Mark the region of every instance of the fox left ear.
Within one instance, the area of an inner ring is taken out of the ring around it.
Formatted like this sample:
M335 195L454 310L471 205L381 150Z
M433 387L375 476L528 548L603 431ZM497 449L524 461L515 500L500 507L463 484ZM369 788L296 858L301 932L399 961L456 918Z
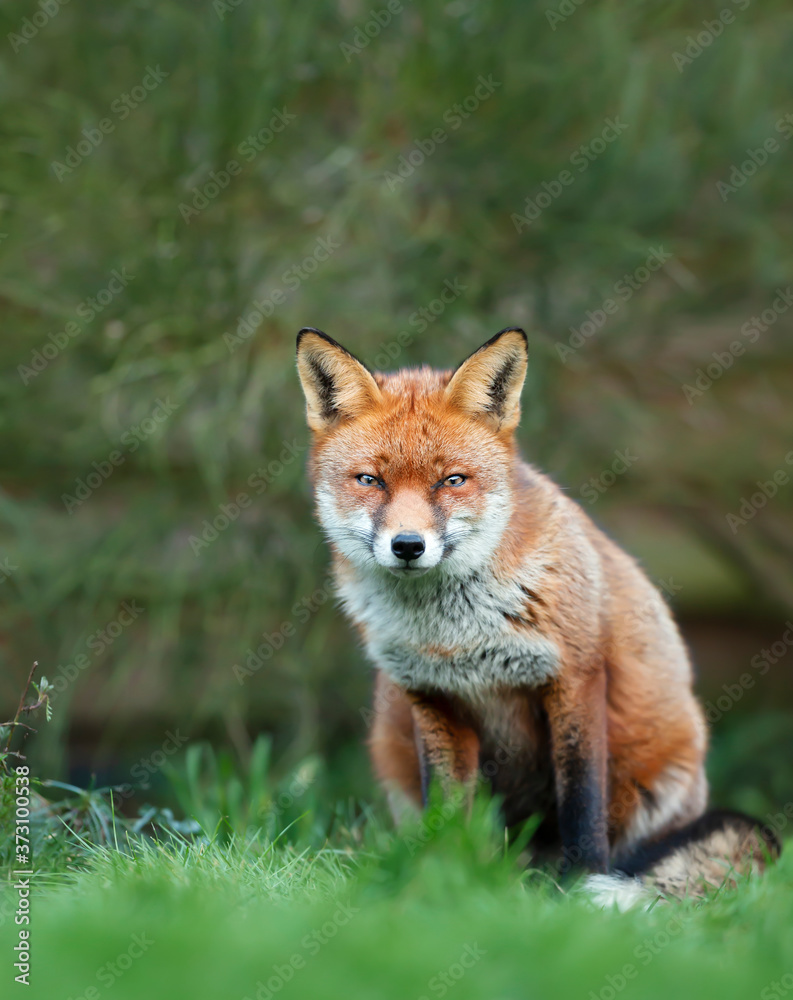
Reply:
M514 430L520 420L520 395L525 379L528 363L528 342L525 332L518 328L508 328L500 332L462 363L454 373L446 389L447 401L472 416L486 419L497 431Z
M370 371L348 351L326 334L313 328L302 328L297 337L297 366L307 405L307 423L314 432L324 432L344 418L354 418L382 400L381 392Z

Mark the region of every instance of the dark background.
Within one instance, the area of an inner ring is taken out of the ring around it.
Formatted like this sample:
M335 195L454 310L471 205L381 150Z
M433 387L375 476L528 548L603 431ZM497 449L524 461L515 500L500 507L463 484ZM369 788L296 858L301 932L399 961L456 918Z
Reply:
M371 678L353 636L324 589L328 554L312 516L304 465L307 434L293 356L297 328L318 325L373 365L454 364L508 323L526 327L532 352L520 439L525 456L547 471L665 587L691 648L714 726L711 768L717 799L760 812L793 799L793 629L793 513L791 275L793 261L791 12L785 2L520 4L512 2L313 3L75 2L42 23L33 3L8 2L0 13L0 367L0 718L12 716L32 660L59 689L53 719L27 747L37 773L66 779L128 782L174 730L245 759L258 732L271 734L276 772L318 758L327 796L372 796L362 738ZM262 665L242 684L235 667L264 642ZM218 516L230 522L208 545L202 535ZM239 327L258 299L267 315Z

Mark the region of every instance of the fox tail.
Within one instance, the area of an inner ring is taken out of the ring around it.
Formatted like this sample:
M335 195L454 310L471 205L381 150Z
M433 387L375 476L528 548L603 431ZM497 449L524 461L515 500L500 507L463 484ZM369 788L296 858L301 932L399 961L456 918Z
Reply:
M627 909L639 904L650 904L659 897L678 899L704 898L724 886L734 886L739 879L760 874L781 854L781 844L773 831L748 815L730 810L715 810L707 813L677 831L640 845L614 861L614 871L607 875L593 875L586 880L585 889L593 903L600 907L611 906Z

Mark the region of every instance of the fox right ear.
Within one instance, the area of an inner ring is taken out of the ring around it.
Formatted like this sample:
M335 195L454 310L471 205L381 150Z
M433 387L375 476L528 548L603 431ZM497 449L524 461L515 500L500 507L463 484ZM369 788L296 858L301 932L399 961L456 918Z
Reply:
M297 337L297 366L307 405L307 423L314 432L325 431L342 419L355 417L381 400L381 393L370 371L354 356L326 334L313 328L302 328Z
M497 432L514 430L520 419L520 396L528 367L528 342L525 332L518 328L507 328L499 333L463 362L453 374L446 389L447 400L475 418L486 420Z

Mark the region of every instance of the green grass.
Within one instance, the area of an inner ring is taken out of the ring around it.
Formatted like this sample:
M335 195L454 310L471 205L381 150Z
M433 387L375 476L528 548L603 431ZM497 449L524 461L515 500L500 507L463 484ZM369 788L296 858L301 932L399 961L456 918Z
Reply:
M306 619L294 611L326 578L327 551L313 522L302 452L258 494L248 478L309 438L293 362L296 330L317 324L372 363L404 333L412 339L388 364L452 365L506 324L523 324L532 342L520 447L575 496L626 447L641 458L590 510L643 558L652 576L675 577L679 610L767 628L769 643L782 633L790 599L790 484L735 536L723 518L778 469L790 446L793 344L790 309L692 406L681 391L790 280L793 221L789 143L726 202L715 186L768 137L791 106L793 15L786 0L752 3L700 58L680 73L671 58L717 9L713 3L588 0L554 30L545 14L558 0L414 1L350 61L338 47L370 18L365 3L316 0L308 15L290 0L246 1L221 18L210 1L69 2L17 53L6 38L36 11L36 0L7 0L0 9L0 236L0 480L0 563L18 567L0 581L0 718L11 708L33 659L59 688L53 723L36 743L36 769L67 780L71 761L122 772L173 726L225 745L242 730L271 732L280 755L296 760L316 751L333 760L334 796L368 793L363 769L347 766L363 732L359 711L369 700L368 672L346 625L328 600ZM58 181L52 167L152 65L170 74L69 176ZM329 235L341 245L235 352L223 340L255 300L282 287L282 275ZM282 107L298 117L200 213L186 222L178 208ZM659 271L565 364L556 350L659 245L675 255L673 268ZM517 233L512 220L614 116L630 125L531 226ZM243 490L254 502L211 546L194 553L188 540ZM232 667L287 622L296 632L243 687ZM395 191L383 177L439 126L449 138ZM77 316L82 331L27 385L17 370ZM120 448L125 462L71 514L61 498ZM443 120L445 111L472 94L481 74L502 84L458 129ZM76 311L123 266L135 278L89 321ZM90 642L132 599L146 610L110 644ZM456 279L466 288L424 331L414 317ZM180 405L143 440L131 433L154 412L160 398ZM732 682L746 667L730 645L720 656L720 678Z
M552 870L528 867L524 837L507 845L492 800L479 797L469 818L435 798L428 812L408 828L395 832L380 806L330 799L322 760L311 756L277 777L269 740L259 737L245 765L203 743L189 746L180 762L166 767L168 805L144 805L134 818L124 788L79 788L32 777L30 832L34 892L31 907L31 997L93 1000L144 996L267 1000L271 997L415 998L441 996L506 1000L535 996L596 998L712 995L776 1000L774 982L793 984L793 913L793 842L766 875L714 893L706 902L648 900L649 907L624 914L596 910L573 875L560 881ZM17 939L14 847L8 835L0 837L0 864L9 875L0 886L0 976L11 973ZM13 779L0 762L0 830L13 830ZM755 804L761 816L773 798L755 773ZM737 748L719 747L721 769L736 772ZM744 731L738 744L748 746L750 733Z
M489 826L488 811L481 807L469 823L455 815L436 832L407 838L386 831L374 820L317 848L249 836L228 843L192 844L179 837L90 849L59 874L42 874L32 905L32 977L26 996L46 998L188 998L192 1000L282 997L376 1000L452 996L457 1000L516 1000L528 997L678 997L765 998L764 990L793 970L793 850L770 873L700 905L659 903L648 912L598 912L576 892L522 868ZM10 954L17 935L5 906L14 896L5 888L0 943L4 981L10 981ZM138 955L133 942L147 946Z

